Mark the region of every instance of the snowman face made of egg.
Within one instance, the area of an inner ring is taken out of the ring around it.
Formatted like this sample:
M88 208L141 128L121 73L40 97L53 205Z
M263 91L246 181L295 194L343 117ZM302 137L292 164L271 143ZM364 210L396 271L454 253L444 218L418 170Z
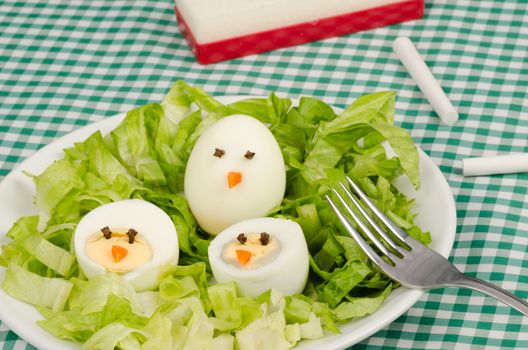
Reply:
M234 223L251 218L265 216L271 209L280 204L284 195L286 179L284 162L279 145L267 127L255 118L244 115L233 115L221 119L208 128L197 141L190 155L185 172L184 189L190 208L198 223L208 233L215 235Z

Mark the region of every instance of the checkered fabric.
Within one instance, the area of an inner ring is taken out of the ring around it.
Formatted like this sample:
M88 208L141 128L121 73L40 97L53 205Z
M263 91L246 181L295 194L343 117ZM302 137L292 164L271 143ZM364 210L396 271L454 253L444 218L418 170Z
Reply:
M0 4L0 178L38 149L71 130L151 101L158 101L176 80L182 79L215 95L260 95L275 91L284 96L313 95L341 108L363 93L387 89L398 90L396 122L411 133L414 140L438 165L448 180L456 201L458 218L456 239L450 259L469 275L488 280L528 299L528 203L528 173L464 178L460 170L462 157L528 151L528 0L426 0L425 19L207 66L198 65L177 29L171 0L80 0L76 1L2 0ZM405 314L384 329L357 345L352 349L477 349L528 348L528 318L488 297L463 289L439 289L427 293ZM458 109L461 118L453 127L441 124L428 103L392 52L391 42L399 35L410 36ZM0 323L0 349L34 349Z

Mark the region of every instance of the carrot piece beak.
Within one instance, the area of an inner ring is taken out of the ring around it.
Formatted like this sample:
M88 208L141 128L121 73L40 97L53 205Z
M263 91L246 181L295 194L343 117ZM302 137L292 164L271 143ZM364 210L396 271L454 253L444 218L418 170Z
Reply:
M242 173L238 172L229 172L227 177L228 183L228 187L231 188L235 187L238 184L242 181Z
M238 262L241 264L239 265L245 266L248 262L250 259L252 255L251 252L250 252L246 250L240 250L240 249L235 251L237 256Z
M121 261L127 255L128 251L128 250L121 246L116 245L112 245L112 255L116 263Z

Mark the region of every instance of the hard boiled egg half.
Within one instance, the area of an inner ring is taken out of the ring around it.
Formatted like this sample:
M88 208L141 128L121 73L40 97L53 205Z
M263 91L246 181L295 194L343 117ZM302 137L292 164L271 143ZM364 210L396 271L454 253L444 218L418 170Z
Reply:
M231 115L216 122L206 130L197 141L190 155L186 168L184 183L184 189L190 208L198 223L208 233L215 235L234 223L247 219L265 216L276 206L280 204L284 195L286 180L285 165L279 145L267 127L255 118L244 115Z
M242 294L252 297L256 297L271 288L279 291L285 295L290 295L302 292L307 280L309 269L309 261L307 245L301 227L294 221L276 218L255 218L236 223L223 231L213 239L209 247L208 254L212 271L216 281L220 283L235 282Z
M103 205L91 211L83 217L77 226L74 236L74 249L81 269L88 278L108 272L120 273L138 292L156 288L161 270L168 265L177 264L179 256L178 236L173 223L169 216L162 210L153 204L142 200L133 199L114 202Z

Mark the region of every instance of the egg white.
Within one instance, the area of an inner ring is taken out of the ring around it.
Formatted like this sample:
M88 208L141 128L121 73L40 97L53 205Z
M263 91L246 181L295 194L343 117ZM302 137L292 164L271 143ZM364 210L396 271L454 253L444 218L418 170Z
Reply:
M309 267L309 258L307 245L301 227L294 221L276 218L255 218L236 223L223 231L213 239L209 247L208 254L212 271L216 281L220 283L235 282L242 294L252 297L256 297L269 289L275 289L287 296L303 292L308 277ZM265 265L252 269L239 268L225 261L222 256L224 249L237 238L240 233L259 233L266 232L274 239L280 241L280 251L275 259Z
M179 257L179 249L177 232L171 219L166 213L153 204L142 200L133 199L115 202L103 205L91 211L81 219L75 230L74 239L74 247L79 266L88 278L101 274L106 273L105 268L88 257L86 253L86 245L89 239L103 227L108 226L110 230L115 229L132 228L138 231L142 238L148 242L152 251L152 256L151 260L129 272L122 275L137 291L151 290L158 286L158 280L161 270L168 265L176 265Z
M231 115L216 122L205 131L197 141L188 160L185 174L184 189L190 208L198 223L208 233L215 235L232 224L246 219L265 216L276 206L280 204L284 195L286 184L286 171L280 147L272 134L264 124L252 117L244 115ZM226 175L230 172L240 172L243 180L233 188L228 188ZM225 151L221 157L214 157L215 148ZM244 157L247 151L256 153L251 160Z

